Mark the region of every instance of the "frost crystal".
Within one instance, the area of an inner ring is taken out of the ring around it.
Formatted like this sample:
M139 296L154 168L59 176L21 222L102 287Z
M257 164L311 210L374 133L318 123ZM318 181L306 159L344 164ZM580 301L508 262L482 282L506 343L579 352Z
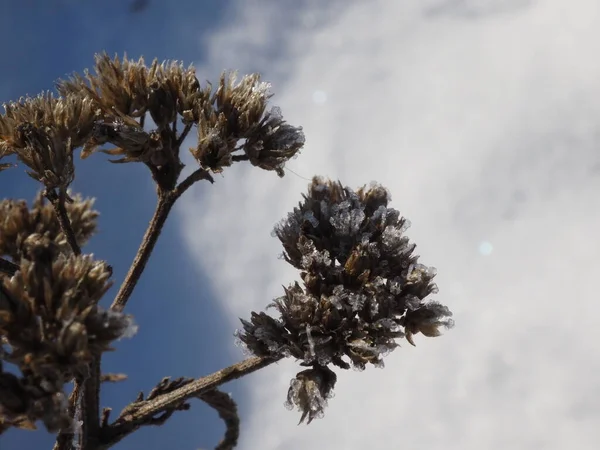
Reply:
M315 343L313 338L312 338L310 325L306 325L306 332L309 349L309 353L312 359L316 356L315 353Z
M311 225L315 228L317 228L319 223L320 222L316 219L313 211L308 211L304 213L303 218L311 223Z
M361 310L366 300L366 296L365 296L361 294L350 294L348 300L348 302L352 308L353 311L357 311Z

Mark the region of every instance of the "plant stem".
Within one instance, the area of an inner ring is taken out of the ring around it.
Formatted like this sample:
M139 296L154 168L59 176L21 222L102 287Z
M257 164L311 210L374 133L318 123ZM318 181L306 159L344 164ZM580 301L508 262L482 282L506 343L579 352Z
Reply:
M51 194L47 193L46 196L53 206L57 219L70 247L75 255L81 255L81 250L77 242L65 205L65 199L63 195L56 195L55 193Z
M125 279L111 306L111 310L122 311L131 295L144 270L172 207L176 199L171 194L158 190L158 202L153 216L146 231L141 244Z
M191 174L174 189L169 192L162 191L158 187L158 202L153 216L146 231L134 260L124 281L111 306L111 310L122 311L124 308L143 272L173 205L178 200L180 196L196 182L203 179L214 182L211 176L206 170L199 168Z
M185 179L173 190L171 194L174 198L174 202L176 200L196 182L202 180L208 180L211 184L214 183L214 179L212 177L209 172L202 168L198 168Z
M53 450L71 450L74 437L73 433L67 432L63 432L62 429L57 438L53 447ZM74 385L73 390L68 399L69 405L69 413L70 417L75 417L77 401L81 388L81 384L78 383Z
M119 418L101 432L101 442L97 450L104 450L109 448L143 425L150 423L153 418L162 413L174 410L184 402L214 389L223 384L254 372L280 360L282 358L252 357L207 376L195 380L171 392L160 395L152 399L139 402L131 412Z
M70 415L73 419L77 410L76 406L78 401L80 401L83 423L81 435L82 449L86 448L87 440L90 434L97 436L99 424L99 404L97 396L89 396L89 389L86 390L87 379L83 384L80 379L73 379L74 385L73 391L69 398L69 409ZM55 191L46 191L46 196L53 206L58 221L62 231L72 251L76 255L81 255L81 249L78 243L65 206L65 196L62 192L57 195ZM59 450L71 450L74 437L73 432L69 430L61 430L55 444L54 449Z

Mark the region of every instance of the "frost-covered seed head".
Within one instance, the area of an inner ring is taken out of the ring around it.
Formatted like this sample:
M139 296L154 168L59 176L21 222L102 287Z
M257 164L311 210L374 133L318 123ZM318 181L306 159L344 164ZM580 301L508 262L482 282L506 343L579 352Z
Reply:
M341 368L363 370L367 364L383 367L383 357L398 347L397 339L405 337L414 346L413 335L438 336L440 327L452 327L449 309L436 302L426 301L429 294L437 292L437 286L432 281L436 270L419 263L413 252L415 247L404 234L409 224L398 211L388 206L389 192L375 183L355 191L340 184L315 177L301 203L275 227L274 234L283 243L285 260L300 271L302 285L297 282L284 289L284 295L276 299L271 306L278 310L279 318L253 312L250 321L242 321L244 328L237 336L255 355L279 357L290 354L307 366L320 367L332 364ZM303 406L302 411L320 411L318 395L306 392L317 392L311 382L295 380L289 390Z

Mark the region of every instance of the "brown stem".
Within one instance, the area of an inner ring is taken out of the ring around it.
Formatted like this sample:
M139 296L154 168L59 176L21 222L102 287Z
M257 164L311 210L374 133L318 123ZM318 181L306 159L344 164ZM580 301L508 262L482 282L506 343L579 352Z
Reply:
M125 279L110 308L117 311L122 311L131 295L144 270L172 207L176 199L168 193L159 190L157 206L133 262Z
M200 398L218 412L220 418L225 422L226 430L223 438L215 448L215 450L230 450L234 449L238 442L240 429L240 420L237 409L237 405L230 395L217 389L213 389L200 395Z
M99 404L95 395L96 401L89 395L88 380L93 377L93 371L91 376L83 383L78 379L74 379L74 388L72 393L69 398L69 413L71 418L74 418L76 411L76 406L79 400L83 416L82 419L83 423L81 435L82 449L85 449L89 435L97 436L99 424ZM64 193L57 194L53 191L46 191L46 196L53 206L57 219L71 249L75 255L80 255L81 251L69 218L65 205L66 197ZM69 430L60 430L59 434L54 447L57 450L71 450L74 437L73 432ZM94 386L92 379L90 387ZM99 360L95 363L99 364Z
M190 175L170 192L165 192L159 188L158 193L158 202L153 216L147 229L137 253L125 279L110 308L117 311L122 311L126 304L142 274L157 241L171 209L178 198L190 187L196 182L205 178L213 184L214 180L206 170L199 168Z
M109 448L143 425L151 423L159 414L167 414L175 410L188 400L195 397L199 397L223 384L254 372L282 359L280 358L253 357L207 376L198 379L184 385L179 388L151 399L138 402L127 407L128 412L119 418L112 424L102 430L101 442L97 450L104 450Z
M129 271L111 306L113 310L122 311L131 295L144 270L172 207L175 202L192 184L201 179L206 179L213 182L212 178L208 172L203 169L198 169L187 178L171 192L165 192L159 188L157 206ZM74 391L70 399L70 410L74 412L78 397L81 397L82 419L84 425L81 446L82 450L93 449L97 448L98 436L100 424L99 395L101 371L101 358L98 354L90 365L90 374L81 386L79 380L74 380L75 386ZM64 204L64 196L58 196L54 193L47 193L48 199L52 202L62 229L74 253L79 255L81 251L76 241ZM59 436L55 445L55 450L70 450L72 446L73 434L64 430Z
M81 397L82 415L81 419L84 425L82 436L81 450L95 449L99 440L100 424L100 386L101 364L101 356L97 355L93 359L89 367L89 375L84 381Z
M71 450L74 437L74 433L61 430L57 438L53 447L53 450ZM75 416L75 412L77 403L77 399L81 388L81 383L75 382L73 390L70 395L68 400L69 402L69 416L73 418Z
M75 255L81 255L81 250L78 244L65 206L65 195L56 195L56 193L47 192L46 196L53 206L55 212L62 231L64 233L70 247Z
M177 150L178 151L183 142L187 136L192 127L192 124L187 124L181 134L178 138L175 146Z
M211 184L214 183L214 179L212 177L209 172L202 168L199 168L192 173L185 179L173 190L171 194L174 198L174 200L178 199L180 196L196 182L202 180L208 180Z
M136 421L153 416L184 401L202 394L225 383L242 377L265 367L277 361L277 359L262 357L252 357L207 376L198 379L168 394L164 394L146 402L132 415L132 419Z

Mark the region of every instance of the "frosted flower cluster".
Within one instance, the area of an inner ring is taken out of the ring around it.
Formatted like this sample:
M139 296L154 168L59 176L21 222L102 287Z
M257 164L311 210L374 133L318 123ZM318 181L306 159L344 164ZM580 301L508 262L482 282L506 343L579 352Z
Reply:
M319 376L304 374L292 381L289 398L311 420L322 413L324 394L331 391L336 379L322 374L329 364L345 369L364 369L368 363L383 368L383 357L396 348L398 339L405 338L414 345L413 335L438 336L440 327L452 327L451 312L447 307L435 301L426 301L429 295L438 291L433 281L435 270L418 262L418 256L413 254L415 247L404 234L410 223L395 209L388 207L390 196L386 189L376 184L355 191L336 182L315 177L302 201L287 217L275 227L274 234L283 243L285 260L299 270L302 284L297 282L284 289L284 294L269 305L279 311L279 317L275 318L263 312L253 312L249 321L242 320L243 328L238 334L239 339L254 355L275 357L290 356L302 361L301 365L313 368ZM311 399L307 399L308 392L314 393Z

